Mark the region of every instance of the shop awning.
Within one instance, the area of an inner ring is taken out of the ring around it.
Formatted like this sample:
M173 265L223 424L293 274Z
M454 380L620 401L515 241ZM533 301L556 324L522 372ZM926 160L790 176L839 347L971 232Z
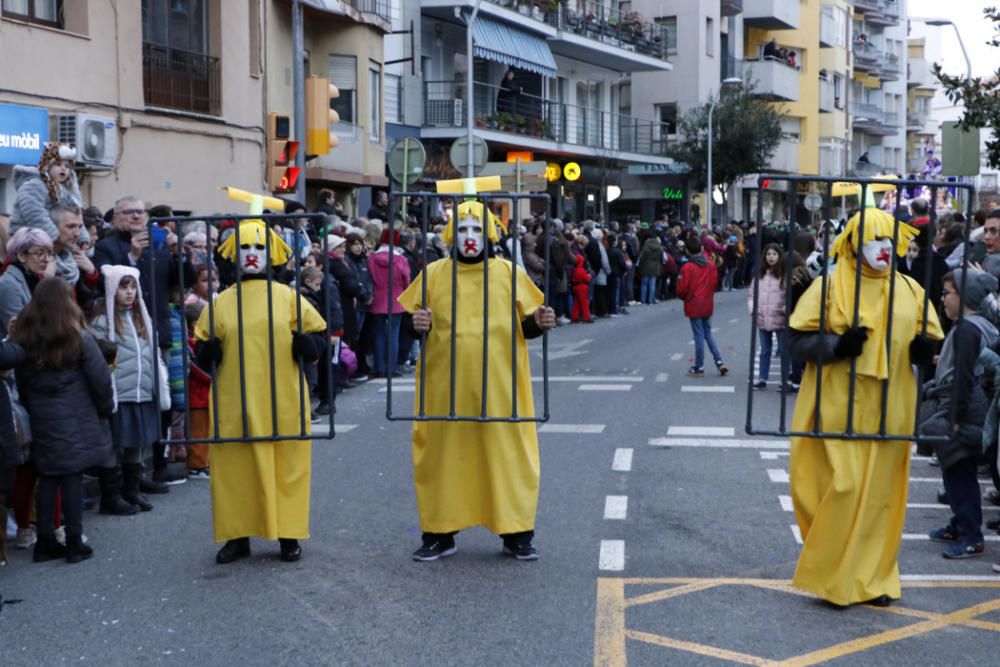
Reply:
M545 39L514 27L479 16L473 25L474 56L485 59L506 64L512 67L551 77L556 77L557 68L554 58Z

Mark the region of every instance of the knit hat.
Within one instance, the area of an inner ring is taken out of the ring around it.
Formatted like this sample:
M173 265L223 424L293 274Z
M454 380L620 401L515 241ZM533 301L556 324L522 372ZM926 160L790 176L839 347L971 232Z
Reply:
M345 238L341 236L332 234L327 236L327 252L332 252L346 242Z
M115 323L116 293L120 283L126 277L131 277L135 280L137 287L137 298L136 302L140 310L147 332L152 336L153 330L152 323L142 295L139 270L134 267L119 265L105 265L100 268L104 278L105 305L107 324L108 340L115 343L116 329Z
M972 269L965 270L956 268L953 272L955 290L963 293L964 305L977 311L981 310L984 301L988 296L996 294L998 287L998 279L989 273ZM963 274L965 274L965 283L963 291Z

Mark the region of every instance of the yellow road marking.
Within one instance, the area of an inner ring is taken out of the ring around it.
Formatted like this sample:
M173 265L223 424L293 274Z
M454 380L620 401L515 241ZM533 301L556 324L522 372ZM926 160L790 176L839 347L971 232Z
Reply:
M623 667L627 666L625 631L625 606L624 579L598 578L597 603L595 621L594 667Z
M682 650L701 655L723 659L742 664L765 667L775 665L773 661L756 656L699 644L677 640L650 633L626 629L625 633L627 638L664 647Z
M687 584L626 599L625 602L626 607L635 606L665 600L674 597L697 591L704 590L718 586L719 583L712 581L704 581Z

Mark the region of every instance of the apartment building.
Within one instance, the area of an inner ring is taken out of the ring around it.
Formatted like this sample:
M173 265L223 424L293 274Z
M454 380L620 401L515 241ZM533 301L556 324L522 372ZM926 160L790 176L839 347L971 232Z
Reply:
M139 195L147 204L169 204L179 211L211 212L232 209L218 186L235 185L256 191L264 188L263 86L259 3L206 0L180 3L160 0L111 4L97 1L3 0L0 18L0 62L4 63L0 80L0 135L18 136L19 150L0 149L0 212L10 211L14 199L13 163L36 164L44 140L59 140L76 145L82 193L86 202L107 209L123 194Z
M490 161L507 161L516 155L552 165L548 188L553 214L573 219L592 218L608 213L607 185L617 184L630 168L667 170L671 162L665 155L669 137L664 124L653 117L633 114L634 89L631 78L637 72L670 70L667 29L623 2L580 0L500 0L482 2L473 28L474 44L471 60L466 48L466 22L475 5L474 0L420 0L415 45L413 71L403 63L400 85L404 97L416 87L420 90L421 109L404 100L400 106L402 118L393 132L406 133L416 126L428 153L427 182L461 174L448 156L453 141L465 136L466 113L472 113L476 134L487 142ZM641 201L649 192L623 192L609 213L616 217L639 211ZM404 1L399 13L405 30L412 12ZM473 81L473 100L469 105L465 85L469 75Z
M940 154L935 137L938 131L937 123L931 116L932 103L938 83L932 72L932 65L926 57L926 43L924 38L909 38L907 45L907 78L906 157L905 173L920 177L929 175L934 168L933 160L940 160Z

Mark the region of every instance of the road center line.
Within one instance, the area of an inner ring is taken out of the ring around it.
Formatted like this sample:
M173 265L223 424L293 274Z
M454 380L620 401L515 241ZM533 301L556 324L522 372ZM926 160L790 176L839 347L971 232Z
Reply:
M613 459L612 470L622 472L630 472L632 467L633 448L617 448Z
M802 545L803 541L800 528L798 525L790 525L791 532L792 532L795 540L797 544Z
M701 385L694 385L692 386L682 386L680 390L684 393L735 393L735 386L723 386Z
M604 519L609 520L624 520L627 516L628 496L607 495L605 500Z
M781 505L783 510L787 512L793 512L794 510L791 496L787 495L779 495L779 501Z
M790 478L788 472L782 469L766 469L771 482L778 483L790 483Z
M688 426L669 426L667 436L701 436L724 437L733 437L735 434L735 429L731 427L710 427Z
M671 355L670 359L671 361L675 361L679 360L683 357L683 353L675 353Z
M564 424L546 423L539 428L539 432L546 433L565 433L588 434L601 434L606 426L603 424Z
M766 460L776 460L782 456L789 456L791 452L783 451L763 451L759 452L761 459Z
M624 570L625 551L625 544L623 540L602 540L600 545L599 566L599 570L616 571L620 571Z
M904 533L902 536L902 540L925 541L931 540L927 534L908 534ZM1000 535L985 535L983 539L988 542L1000 542Z
M577 390L584 391L630 391L634 385L629 384L581 384Z
M660 383L666 383L669 377L669 374L665 372L661 372L656 375L655 382Z

